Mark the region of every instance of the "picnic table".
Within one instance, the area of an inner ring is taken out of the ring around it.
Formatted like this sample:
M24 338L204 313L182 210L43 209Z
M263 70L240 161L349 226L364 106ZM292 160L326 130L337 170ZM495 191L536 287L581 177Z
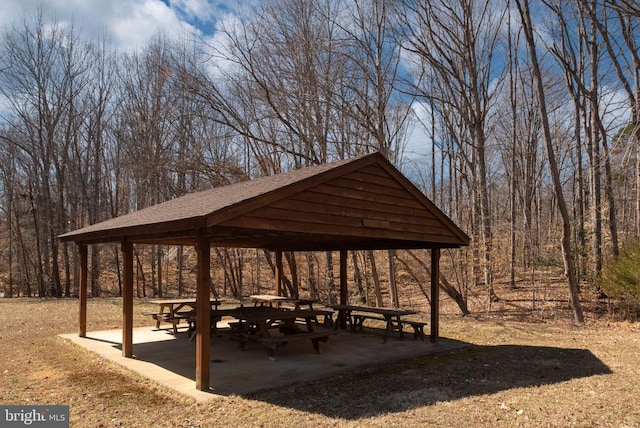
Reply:
M159 308L158 312L145 313L145 315L151 315L156 321L156 328L160 328L160 324L162 321L172 323L174 332L177 332L177 326L181 320L188 319L191 315L195 314L196 302L197 302L195 298L176 298L174 299L169 299L151 300L150 303L157 304ZM212 308L216 309L224 301L216 298L210 300ZM185 308L190 308L186 311L181 311Z
M249 297L253 302L255 306L260 306L264 307L266 306L280 308L288 308L283 304L293 305L293 310L299 310L305 307L311 310L315 310L313 306L318 300L312 299L298 298L265 294L259 294L257 295L250 295ZM314 321L318 326L319 324L317 316L324 316L324 324L330 327L333 323L333 311L319 310Z
M232 315L240 321L241 331L239 335L240 345L243 350L246 341L253 341L266 345L269 359L275 359L275 354L278 347L292 341L311 340L315 353L320 353L319 341L326 342L329 336L337 332L330 329L314 330L314 322L317 316L323 313L323 311L297 309L291 310L286 310L270 307L263 307L259 309L255 308L240 308ZM274 335L273 331L276 326L281 334ZM304 329L296 320L304 320Z
M267 305L273 307L279 307L281 303L289 303L294 305L294 309L301 309L301 306L307 306L311 310L313 310L313 304L317 302L316 300L312 299L303 299L284 296L273 295L267 294L259 294L255 295L250 295L249 297L253 302L255 306L263 306Z
M417 312L413 310L405 310L390 308L377 308L364 306L346 305L332 305L333 309L338 311L337 321L335 325L335 329L341 327L346 328L347 323L352 330L362 330L364 321L370 319L385 321L386 325L384 339L385 344L390 331L398 331L401 339L404 338L402 326L403 323L410 324L414 329L414 339L419 337L422 341L424 335L423 330L425 323L418 321L413 321L403 317L416 314Z
M221 321L223 317L234 317L238 312L241 308L236 308L220 309L216 307L211 309L210 314L210 335L213 337L218 336L217 329L217 325L218 321ZM196 332L196 313L197 312L193 311L185 315L188 323L188 327L187 334L190 341L195 340Z

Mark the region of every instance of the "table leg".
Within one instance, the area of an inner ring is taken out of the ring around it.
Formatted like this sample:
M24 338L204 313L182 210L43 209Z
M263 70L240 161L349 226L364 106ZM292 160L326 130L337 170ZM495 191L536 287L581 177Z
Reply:
M336 332L339 328L346 329L346 320L345 316L347 311L342 309L338 311L338 313L334 329Z
M173 327L174 334L177 334L177 323L180 322L176 320L175 315L177 311L172 305L169 312L169 319Z
M239 342L241 350L243 350L248 337L251 335L257 334L263 337L270 337L268 331L268 327L266 321L257 323L258 322L248 319L244 320L240 320L241 326L241 332L239 335Z
M270 337L270 335L268 331L269 327L266 321L262 322L260 322L258 326L259 331L263 338L264 337Z
M384 315L386 322L386 327L384 336L383 343L386 343L388 336L389 331L393 328L393 321L391 316L385 315Z
M305 318L308 332L312 332L314 331L313 326L314 321L317 325L318 322L316 317L315 316L313 317L307 317Z
M350 317L351 323L351 330L358 331L363 331L364 327L364 325L365 317L360 315L353 315Z
M402 326L400 317L398 314L397 318L396 323L397 321L397 327L399 331L400 339L402 340L404 339Z
M217 322L222 319L222 316L215 315L211 317L211 327L210 325L211 331L211 337L218 337L217 330Z
M163 317L165 306L164 304L160 304L160 308L159 312L156 316L156 329L159 329L160 327L161 321Z

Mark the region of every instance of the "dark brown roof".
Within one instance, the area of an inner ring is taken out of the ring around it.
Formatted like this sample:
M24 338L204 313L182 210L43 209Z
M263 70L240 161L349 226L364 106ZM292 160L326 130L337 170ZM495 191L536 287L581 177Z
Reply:
M148 242L174 244L192 244L199 231L205 231L213 245L295 250L457 247L469 244L469 238L381 155L376 153L346 160L302 169L194 193L61 235L60 240L88 243L120 241L126 239L136 242Z

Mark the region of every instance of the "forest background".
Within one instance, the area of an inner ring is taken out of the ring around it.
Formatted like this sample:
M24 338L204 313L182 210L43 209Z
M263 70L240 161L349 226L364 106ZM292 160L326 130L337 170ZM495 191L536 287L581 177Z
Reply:
M561 271L576 322L584 319L579 298L587 291L603 294L596 284L606 262L637 243L640 236L640 58L638 34L640 6L633 0L523 0L449 1L335 0L329 1L267 0L215 19L215 37L201 38L187 31L178 38L159 32L145 47L119 51L108 39L86 40L73 22L58 20L41 7L5 28L0 39L0 278L3 296L75 296L76 248L57 239L58 234L200 190L375 151L383 153L472 238L471 247L444 253L442 287L463 313L469 312L468 297L481 289L487 311L500 296L499 285L512 288L541 281L551 271ZM429 279L427 252L351 253L349 275L356 297L380 305L394 304L380 290L393 289L397 281L420 292ZM191 247L136 246L136 290L138 297L188 294L193 289ZM267 251L215 247L212 293L236 298L272 287L273 262ZM291 294L303 292L328 302L335 298L334 255L330 254L286 254L286 284ZM117 245L91 246L90 283L92 296L121 294L120 251Z

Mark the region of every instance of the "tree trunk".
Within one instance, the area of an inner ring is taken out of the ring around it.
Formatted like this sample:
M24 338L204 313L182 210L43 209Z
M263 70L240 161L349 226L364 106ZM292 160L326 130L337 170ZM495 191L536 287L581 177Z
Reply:
M598 67L599 56L598 51L598 45L595 39L596 35L596 31L595 24L592 23L588 38L585 34L586 44L589 51L589 59L591 67L590 72L590 87L587 95L590 107L590 116L588 141L589 164L591 180L591 189L593 200L591 205L592 211L593 233L593 250L592 257L594 278L601 274L603 261L602 248L602 217L601 174L602 168L601 163L600 142L601 134L598 126L599 108L599 103L598 98L599 94Z
M182 296L183 294L184 281L183 276L183 268L184 260L183 262L184 253L184 249L183 245L179 245L177 251L176 262L177 278L178 296Z
M362 276L360 270L357 253L356 251L352 251L352 260L354 272L354 281L358 290L360 297L360 302L364 304L366 303L366 291L363 286Z
M310 252L306 252L305 255L307 263L309 288L310 298L317 300L319 296L316 279L315 264L314 257Z
M440 276L440 287L451 299L455 301L463 315L468 315L471 313L468 308L465 296L449 282L442 273ZM407 254L424 269L428 277L431 277L431 267L416 255L413 251L407 250ZM430 290L425 290L420 281L418 281L421 291L429 301L430 295ZM410 272L411 269L408 264L399 258L399 259ZM411 274L415 279L418 276L411 272Z
M393 308L399 308L399 302L395 271L395 265L394 261L395 257L395 250L387 250L388 269L388 273L389 291L391 299L391 304Z
M335 280L333 268L333 260L331 251L325 251L326 263L326 267L327 289L330 304L337 304L335 289Z
M516 171L517 167L516 156L516 148L518 139L517 134L517 101L516 97L517 91L515 75L514 46L513 48L512 37L508 36L509 78L509 93L511 120L511 134L510 179L509 183L510 203L510 234L509 283L511 289L516 289L516 283L515 276L516 264L516 192L517 178ZM508 26L509 34L511 34L511 14L507 14Z
M163 260L164 259L163 254L162 245L157 245L156 249L157 257L156 255L157 263L157 282L158 296L161 297L165 295L164 288L164 283Z
M384 306L383 301L379 278L376 265L375 256L374 252L370 250L368 253L368 257L370 262L371 268L371 273L374 285L374 291L376 298L376 307L380 307Z
M289 296L295 298L299 298L299 278L297 272L297 265L294 252L285 252L284 254L287 261L290 269L291 279L291 286L289 290Z
M528 0L515 0L522 20L523 28L533 69L533 76L540 110L543 134L555 194L562 221L563 231L561 243L566 275L568 280L569 296L573 309L575 321L580 324L584 322L584 317L579 297L577 280L575 274L574 259L571 246L571 222L566 205L555 154L547 112L544 87L536 50Z

